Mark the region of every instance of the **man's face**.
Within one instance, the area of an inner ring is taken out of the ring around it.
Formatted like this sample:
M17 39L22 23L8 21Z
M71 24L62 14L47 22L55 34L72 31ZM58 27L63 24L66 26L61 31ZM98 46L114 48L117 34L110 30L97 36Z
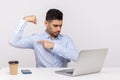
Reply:
M47 32L50 36L55 38L56 37L60 34L62 25L62 20L53 20L49 21L45 21L46 29Z

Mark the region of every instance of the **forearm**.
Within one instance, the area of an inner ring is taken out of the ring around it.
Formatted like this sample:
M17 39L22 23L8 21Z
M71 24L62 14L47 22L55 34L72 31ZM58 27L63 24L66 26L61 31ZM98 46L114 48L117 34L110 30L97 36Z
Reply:
M55 44L53 49L52 52L56 54L69 60L76 61L77 61L79 55L78 52L76 48L64 48L61 46L57 44Z

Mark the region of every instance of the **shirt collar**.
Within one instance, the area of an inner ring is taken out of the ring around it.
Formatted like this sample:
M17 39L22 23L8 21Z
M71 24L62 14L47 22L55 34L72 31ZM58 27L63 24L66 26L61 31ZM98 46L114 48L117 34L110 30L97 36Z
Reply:
M49 34L45 31L44 30L43 35L45 38L51 38ZM60 34L54 39L61 39L62 35Z

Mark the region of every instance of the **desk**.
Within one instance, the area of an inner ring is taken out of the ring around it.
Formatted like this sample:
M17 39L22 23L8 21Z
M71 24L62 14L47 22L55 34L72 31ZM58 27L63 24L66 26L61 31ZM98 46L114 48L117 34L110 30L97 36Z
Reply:
M25 68L19 68L18 73L18 75L9 75L9 69L7 68L3 68L1 69L0 70L0 80L120 80L120 68L103 68L101 72L99 73L87 75L84 75L76 77L71 77L58 74L54 73L55 70L59 70L63 68L26 68L29 69L32 71L32 74L23 74L21 73L21 69L27 69Z

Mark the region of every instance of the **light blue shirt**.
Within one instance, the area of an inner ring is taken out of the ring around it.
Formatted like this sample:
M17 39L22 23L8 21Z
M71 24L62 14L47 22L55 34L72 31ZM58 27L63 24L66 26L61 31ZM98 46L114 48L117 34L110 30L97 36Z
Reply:
M78 56L79 55L77 50L72 40L71 39L71 38L66 35L59 34L55 39L51 39L51 38L46 32L46 31L41 34L34 34L30 36L26 37L22 37L22 34L27 23L26 21L22 20L21 20L18 25L14 32L9 41L9 44L15 47L20 48L29 49L33 49L35 53L36 65L36 67L67 67L67 64L70 60L75 61L77 60ZM46 40L50 41L54 43L54 47L51 49L45 49L42 45L42 44L36 42L40 40Z

